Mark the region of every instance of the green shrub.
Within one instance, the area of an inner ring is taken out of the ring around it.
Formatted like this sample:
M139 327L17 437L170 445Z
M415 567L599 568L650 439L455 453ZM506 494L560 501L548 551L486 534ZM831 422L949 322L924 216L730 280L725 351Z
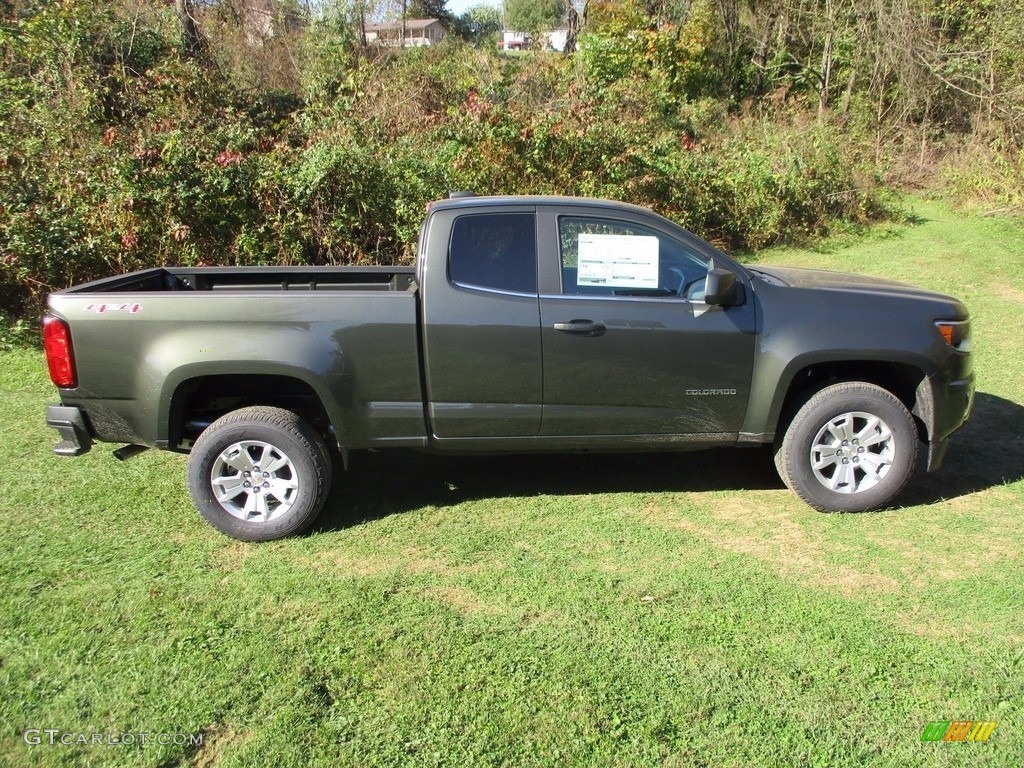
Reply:
M976 145L948 157L943 165L942 175L952 191L961 199L1004 212L1024 212L1024 149L1013 152L1004 150L1000 151L984 145Z
M47 292L86 280L153 265L398 263L411 261L425 205L453 188L500 194L553 194L607 197L649 206L726 248L744 249L825 232L836 221L860 221L880 214L879 181L860 160L848 137L824 124L730 118L705 59L712 45L709 3L699 3L686 25L625 39L597 34L577 57L535 54L509 58L454 42L427 49L402 51L362 50L343 25L314 23L296 48L296 89L255 85L250 69L236 73L181 58L172 9L150 6L129 20L116 3L69 2L50 5L0 31L0 308L5 326L38 313ZM223 63L245 57L241 48L218 57Z

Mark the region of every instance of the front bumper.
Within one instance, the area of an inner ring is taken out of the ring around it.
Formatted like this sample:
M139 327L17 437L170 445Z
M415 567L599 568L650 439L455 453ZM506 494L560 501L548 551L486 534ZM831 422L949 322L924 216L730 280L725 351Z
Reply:
M46 425L57 430L61 439L53 448L54 453L61 456L79 456L89 451L92 446L92 441L84 414L79 408L60 405L47 405L46 414Z
M938 391L935 400L935 421L929 444L927 472L937 471L942 465L949 443L949 437L969 419L973 411L975 394L975 380L973 374L969 374L963 378Z
M971 373L964 377L949 384L936 400L936 439L945 439L969 420L973 410L975 394L975 376Z

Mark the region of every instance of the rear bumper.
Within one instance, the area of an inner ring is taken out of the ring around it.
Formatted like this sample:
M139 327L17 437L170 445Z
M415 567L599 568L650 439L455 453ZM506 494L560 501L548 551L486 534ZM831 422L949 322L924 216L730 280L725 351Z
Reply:
M61 439L53 448L54 453L61 456L78 456L90 451L93 442L89 432L84 414L79 408L59 405L48 405L46 411L46 425L57 430Z

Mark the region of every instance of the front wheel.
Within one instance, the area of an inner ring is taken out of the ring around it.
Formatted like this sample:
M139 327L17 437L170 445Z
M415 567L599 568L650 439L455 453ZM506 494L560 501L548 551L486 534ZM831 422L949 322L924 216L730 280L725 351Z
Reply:
M268 541L297 533L312 523L322 508L330 487L331 465L326 446L317 432L297 415L284 409L258 406L243 408L227 414L214 422L197 439L189 455L188 476L190 494L197 509L213 527L233 538L244 541Z
M833 512L847 511L857 512L886 506L902 491L912 476L917 460L918 434L912 416L900 400L880 387L862 382L846 382L824 388L809 399L796 413L776 451L776 465L783 480L802 499L817 510Z

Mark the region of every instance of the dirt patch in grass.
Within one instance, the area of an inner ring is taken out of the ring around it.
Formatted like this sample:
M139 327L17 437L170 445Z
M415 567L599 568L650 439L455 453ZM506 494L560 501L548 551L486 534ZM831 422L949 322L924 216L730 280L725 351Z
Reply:
M822 556L826 548L836 548L810 532L793 518L792 504L781 508L765 506L755 510L746 509L742 517L737 517L737 507L744 504L739 501L713 513L720 520L733 522L748 529L720 539L719 543L730 551L750 555L771 565L780 576L797 579L810 585L820 584L837 590L846 598L865 592L894 592L900 590L900 582L879 572L858 570L847 565L830 562Z
M502 613L501 609L496 605L485 602L474 592L466 587L449 585L450 586L434 586L428 587L422 592L425 596L451 606L461 613L468 615L476 615L485 614L496 615Z
M963 538L958 540L959 545L955 550L941 553L925 549L912 542L901 541L879 537L876 541L879 547L884 547L888 556L894 556L904 561L900 566L908 581L918 587L925 587L938 581L948 582L976 575L998 559L989 547L987 542L973 542L969 539Z
M428 554L421 549L409 547L397 553L359 555L351 553L325 552L306 559L305 564L317 572L368 577L399 573L413 574L444 575L448 574L475 575L502 567L502 563L496 562L465 564L453 564Z
M975 577L1002 562L1012 562L1019 557L1018 549L1006 534L1018 525L1017 514L1009 498L1003 499L999 489L992 489L932 505L930 520L922 521L922 527L932 533L923 542L919 536L901 535L887 535L881 532L868 534L867 539L884 552L887 560L897 565L905 575L908 582L917 587L925 587L931 584ZM998 511L982 525L971 531L958 518L961 514L969 515L986 508ZM947 520L949 529L956 528L955 538L949 535L943 520ZM979 497L990 497L995 503L979 502ZM1002 510L1014 510L1012 518L1005 516Z
M1024 635L1007 630L1007 624L1003 622L980 620L974 617L969 618L961 617L951 619L926 605L921 605L904 612L897 611L898 624L902 629L919 637L942 640L953 640L977 645L979 637L991 638L1008 648L1022 647L1024 643Z
M213 768L218 765L226 753L243 744L251 738L252 734L247 731L240 731L221 723L216 723L202 731L203 739L201 744L187 749L185 757L188 764L196 768Z
M1003 284L998 284L992 287L996 295L1002 299L1015 303L1024 304L1024 291L1009 285Z
M253 553L254 549L251 545L242 542L234 541L210 553L209 558L210 566L218 571L233 572L239 569L247 558Z
M686 530L729 552L751 556L769 565L783 578L794 579L811 586L824 586L835 590L847 598L864 592L888 593L897 591L902 587L897 580L878 572L858 570L848 565L830 562L824 555L826 549L835 547L809 531L796 517L803 512L793 511L799 502L779 504L776 496L785 492L770 492L771 498L764 498L762 493L747 494L752 498L736 498L723 501L711 507L709 520L698 520L649 504L644 517L653 524Z
M1011 536L1000 532L1014 530L1010 492L997 487L983 492L991 501L980 503L976 493L931 506L929 520L912 520L902 515L872 518L881 524L869 526L859 546L855 539L829 540L831 526L823 526L813 512L803 509L798 501L778 496L784 492L751 492L742 497L715 500L712 504L694 499L696 512L650 504L642 512L648 524L679 530L698 536L719 550L751 557L770 566L780 577L814 588L824 588L850 599L890 595L904 607L896 610L897 623L908 632L927 638L968 640L983 635L1007 638L1006 623L952 620L944 611L915 603L913 596L933 587L964 579L976 579L1013 563L1018 554ZM967 519L981 509L992 509L991 517L976 521Z

